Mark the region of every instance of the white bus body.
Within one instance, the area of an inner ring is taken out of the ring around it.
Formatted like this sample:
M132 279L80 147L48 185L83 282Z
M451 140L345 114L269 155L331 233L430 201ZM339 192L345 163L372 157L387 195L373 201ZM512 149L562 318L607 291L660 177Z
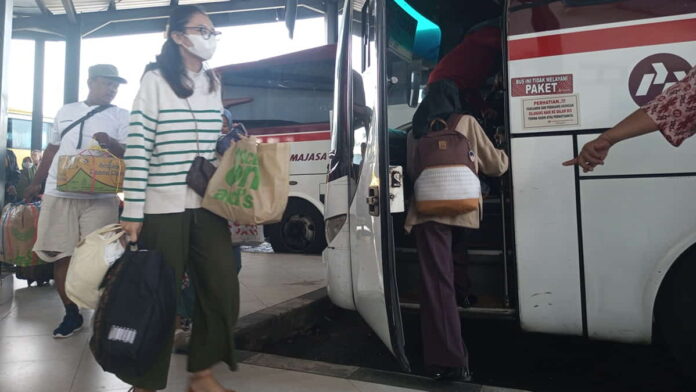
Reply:
M333 77L335 46L329 45L249 63L230 65L218 69L224 85L223 96L225 104L231 110L234 120L244 123L249 133L264 142L289 142L291 151L290 164L290 192L288 206L281 223L265 226L265 233L276 252L309 253L320 253L326 246L324 231L323 213L330 140L329 119L333 94Z
M511 170L504 178L498 194L487 202L482 230L476 236L492 235L488 242L475 239L470 255L478 260L472 267L473 285L492 299L462 313L517 318L525 331L573 335L624 342L650 343L660 327L671 346L696 347L696 337L683 332L696 327L695 308L674 310L696 299L696 291L678 282L677 274L696 273L693 262L696 239L696 205L691 201L696 193L696 143L691 139L675 150L657 133L615 145L605 165L588 174L560 163L576 155L583 144L613 125L686 74L696 63L696 2L627 0L529 2L508 0L502 16L505 47L502 54L504 79L507 83L504 101L506 147L511 157ZM418 306L409 293L417 281L404 276L418 270L411 240L400 239L404 214L390 212L389 195L398 192L390 175L390 160L394 145L387 128L392 114L403 116L404 102L394 91L409 89L408 69L431 70L432 64L418 56L414 45L404 44L404 32L416 31L394 0L345 1L344 24L338 49L336 89L331 164L326 205L328 247L325 252L330 298L341 307L358 310L405 367L400 308ZM356 128L363 127L354 112L364 105L371 109L364 158L361 165L340 165ZM366 97L355 102L355 73L361 75ZM424 16L431 9L426 1L410 1ZM360 34L366 51L356 54L351 46ZM450 0L440 0L441 9L456 12ZM374 35L364 35L360 23L369 23ZM679 359L694 362L696 358L687 354ZM451 26L442 25L445 38Z

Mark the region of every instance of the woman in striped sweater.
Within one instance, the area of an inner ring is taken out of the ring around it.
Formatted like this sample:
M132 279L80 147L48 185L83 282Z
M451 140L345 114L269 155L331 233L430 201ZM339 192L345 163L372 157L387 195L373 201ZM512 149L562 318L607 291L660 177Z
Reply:
M125 203L121 223L131 241L138 241L147 248L160 251L167 263L173 267L179 280L187 267L197 294L187 369L192 373L189 392L227 392L213 377L210 368L217 363L224 362L234 371L233 330L238 317L239 289L229 230L225 220L201 208L201 199L186 183L186 175L197 155L214 162L216 141L221 129L221 85L215 74L204 67L204 61L213 56L217 34L212 23L202 10L193 6L177 7L169 20L167 39L156 62L149 66L141 81L141 86L133 106L126 154ZM172 338L145 376L117 375L130 384L139 392L159 390L166 387Z

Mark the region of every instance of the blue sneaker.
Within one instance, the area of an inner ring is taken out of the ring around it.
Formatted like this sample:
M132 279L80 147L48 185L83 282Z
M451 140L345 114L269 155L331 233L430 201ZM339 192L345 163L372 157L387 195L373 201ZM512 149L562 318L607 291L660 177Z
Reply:
M59 326L53 332L53 338L66 338L71 336L82 328L83 322L83 317L78 313L74 313L70 312L65 315L63 320Z

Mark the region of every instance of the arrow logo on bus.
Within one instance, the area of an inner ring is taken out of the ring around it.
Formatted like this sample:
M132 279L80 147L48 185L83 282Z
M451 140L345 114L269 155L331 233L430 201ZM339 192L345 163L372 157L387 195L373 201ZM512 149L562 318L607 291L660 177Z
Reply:
M681 57L673 54L664 53L650 56L639 62L634 68L629 79L629 90L634 101L640 106L645 105L666 89L670 87L685 77L691 68L690 63Z

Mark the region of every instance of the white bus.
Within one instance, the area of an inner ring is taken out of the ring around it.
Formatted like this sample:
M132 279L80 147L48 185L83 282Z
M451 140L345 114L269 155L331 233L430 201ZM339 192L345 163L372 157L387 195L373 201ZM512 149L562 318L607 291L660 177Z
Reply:
M15 154L17 158L20 169L22 161L25 157L30 156L31 149L32 129L32 112L9 108L8 113L8 125L7 129L8 135L8 141L7 145ZM48 141L48 137L53 125L53 119L49 117L44 117L42 128L42 144L41 148L42 152L46 148Z
M677 0L507 0L502 8L501 80L506 81L504 89L493 92L491 102L504 117L500 122L483 124L490 135L502 130L511 160L511 170L500 182L485 180L493 189L484 202L482 228L470 237L470 271L478 305L460 311L466 315L517 319L524 330L633 343L649 343L660 333L687 369L696 365L696 207L696 142L691 140L675 150L658 133L617 144L605 165L588 174L560 163L577 154L580 147L674 83L696 64L696 2ZM454 0L377 0L345 0L337 52L335 106L332 122L332 146L326 212L328 291L335 305L357 310L407 369L401 320L401 308L418 308L418 261L413 238L403 235L403 182L393 167L406 165L393 159L402 146L391 130L405 124L404 117L412 116L421 85L434 65L432 50L443 55L459 40L469 21L484 18L477 14L487 2L458 2Z
M291 147L290 170L290 197L282 222L265 226L265 232L275 252L306 253L320 253L326 246L324 230L324 201L330 136L329 121L332 102L336 45L329 45L253 62L226 66L218 69L224 85L223 96L225 105L231 110L234 120L244 124L249 132L265 142L289 142Z

